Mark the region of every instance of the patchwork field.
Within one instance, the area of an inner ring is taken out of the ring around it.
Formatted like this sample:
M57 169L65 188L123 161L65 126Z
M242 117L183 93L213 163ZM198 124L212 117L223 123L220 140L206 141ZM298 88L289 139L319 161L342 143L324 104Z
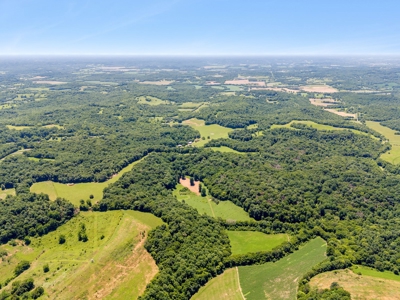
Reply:
M176 196L179 201L184 202L190 206L198 210L199 214L205 214L216 218L220 217L226 220L247 221L252 220L247 213L241 208L229 201L220 201L218 204L211 200L210 197L202 197L192 192L184 193L179 192L185 187L179 183L174 191L173 190L173 195Z
M350 270L341 270L323 273L316 276L310 282L311 287L321 289L329 288L332 282L336 282L351 294L352 299L357 300L374 300L378 299L383 300L392 300L399 299L400 281L386 279L363 275L361 276L356 274Z
M325 259L326 245L325 241L319 237L307 243L297 251L286 257L274 263L268 263L261 265L247 266L239 267L239 274L240 282L244 296L248 300L275 299L273 300L288 299L296 299L297 288L299 279L314 266Z
M205 125L205 121L193 118L182 122L183 124L188 125L194 128L195 130L199 131L201 136L200 140L194 143L194 146L199 147L204 146L209 140L221 138L229 138L228 133L234 130L232 129L215 124L211 125ZM204 140L201 138L205 138Z
M381 155L382 159L392 163L395 164L399 164L400 162L400 135L395 135L396 131L389 128L381 125L379 122L367 121L366 120L366 125L370 128L376 131L385 136L385 138L389 140L390 144L392 145L392 149L389 151Z
M40 238L33 238L30 246L20 246L1 245L0 249L5 249L9 254L6 259L0 263L0 281L3 282L12 275L14 268L20 260L27 260L31 262L31 268L18 277L18 281L31 277L35 280L35 284L43 286L49 299L136 299L144 290L146 286L158 271L155 262L143 247L148 231L153 228L162 224L161 220L150 214L132 211L113 211L104 213L96 212L81 213L76 217L53 232ZM78 241L77 234L81 227L81 224L85 224L88 242ZM64 244L59 243L59 235L64 235L66 240ZM49 272L45 273L43 269L45 265L49 265Z
M227 231L230 241L232 249L232 255L243 254L254 252L267 251L271 250L289 239L288 234L265 234L260 232L250 231Z
M225 271L224 273L219 275L204 286L190 299L192 300L244 300L243 293L242 295L239 280L239 276L237 268L232 268Z
M92 203L96 202L102 199L103 195L103 191L108 185L117 181L124 174L132 170L135 165L142 160L137 161L132 163L126 167L122 169L119 173L112 178L104 182L100 183L83 183L75 184L71 185L58 183L50 181L35 183L31 186L30 191L34 193L41 193L48 194L50 199L54 201L58 197L67 199L76 206L78 206L81 199L85 200L85 201L89 199L90 195L93 195Z

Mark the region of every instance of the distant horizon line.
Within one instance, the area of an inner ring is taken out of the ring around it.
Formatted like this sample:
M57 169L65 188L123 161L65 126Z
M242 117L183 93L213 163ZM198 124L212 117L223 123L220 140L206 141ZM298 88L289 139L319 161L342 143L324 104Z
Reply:
M0 53L0 57L41 57L45 56L50 57L366 57L370 56L377 57L400 57L400 53L391 53L393 54L385 53L352 53L320 54L306 53L290 54L285 53L255 54L178 54L141 54L107 53L101 53L103 54L95 53L66 53L62 54L58 53L56 54L50 53L20 54Z

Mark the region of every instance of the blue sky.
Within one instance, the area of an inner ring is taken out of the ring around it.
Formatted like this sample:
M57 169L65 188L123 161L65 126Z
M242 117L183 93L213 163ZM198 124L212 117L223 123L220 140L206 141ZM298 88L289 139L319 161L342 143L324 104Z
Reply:
M85 54L208 55L266 55L317 54L321 55L338 54L400 54L400 1L384 0L346 0L319 0L276 1L242 0L150 0L144 1L102 0L0 0L0 54Z

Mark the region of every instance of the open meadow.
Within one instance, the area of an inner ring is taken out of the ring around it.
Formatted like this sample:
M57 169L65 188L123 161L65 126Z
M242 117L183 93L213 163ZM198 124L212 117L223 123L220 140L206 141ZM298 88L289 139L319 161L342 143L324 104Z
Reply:
M247 221L252 220L247 213L242 208L237 206L230 201L219 201L218 204L210 199L209 195L204 197L193 192L181 192L184 186L179 183L176 188L173 192L173 194L179 201L184 202L190 206L198 210L199 214L205 214L217 218L219 217L226 220Z
M190 119L182 122L182 124L188 125L190 126L199 132L201 136L199 141L195 142L193 145L197 147L199 147L203 146L209 141L213 139L224 138L229 138L228 133L232 131L233 131L233 129L221 126L216 124L210 125L205 125L205 121L197 119L193 118L195 119Z
M322 238L317 238L308 242L298 250L274 263L272 262L261 265L247 266L239 267L239 274L240 282L244 296L248 300L275 299L273 300L288 299L295 299L299 279L314 266L326 259L326 243Z
M278 246L289 239L288 234L265 234L260 232L252 231L227 231L232 249L232 255L237 255L255 252L265 251L269 251Z
M150 214L132 211L114 211L105 213L95 212L82 212L76 217L56 230L42 237L32 239L32 243L28 246L19 245L14 247L7 244L0 247L10 254L0 263L0 281L3 282L12 276L15 267L19 261L26 260L31 263L31 267L17 278L21 280L32 277L37 285L43 286L47 297L51 299L135 299L142 293L149 282L158 271L156 264L152 258L143 247L149 230L162 224L161 220ZM88 240L84 242L78 240L78 233L82 228L83 223ZM65 242L60 244L60 236L64 236ZM48 266L49 272L44 272L44 266Z
M366 125L370 128L378 132L384 136L385 136L385 138L389 140L390 144L392 145L392 149L381 155L382 159L394 164L399 164L400 162L400 135L395 135L396 131L389 128L380 124L379 122L367 121L366 120Z
M0 199L4 199L8 196L6 195L12 195L13 197L16 193L15 189L3 189L5 190L0 190Z
M318 275L311 279L310 284L311 288L328 289L333 282L337 282L342 287L349 292L354 300L374 300L378 299L383 300L392 300L399 299L400 281L374 277L366 275L359 275L348 269L344 270L340 270L323 273ZM358 272L358 269L354 270Z
M50 199L54 201L58 197L67 199L76 206L79 206L80 200L88 200L92 194L93 196L92 202L96 202L102 199L103 195L103 191L106 187L120 179L122 175L132 170L135 165L139 163L142 159L130 164L124 168L117 174L110 179L104 182L100 183L92 182L94 183L79 183L70 185L49 181L35 183L31 186L30 190L31 192L40 194L41 193L48 194Z

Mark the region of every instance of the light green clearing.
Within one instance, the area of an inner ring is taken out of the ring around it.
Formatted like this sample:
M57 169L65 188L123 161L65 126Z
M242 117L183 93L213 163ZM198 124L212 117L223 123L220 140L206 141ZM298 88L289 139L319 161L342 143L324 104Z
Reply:
M201 89L203 86L198 85L194 85L195 89Z
M360 273L365 276L370 276L372 277L385 279L399 281L400 283L400 275L396 275L392 272L388 271L381 272L375 269L369 267L358 265L356 265L352 267L353 272L357 273L361 272Z
M167 90L177 90L173 88L174 87L169 86L168 85Z
M1 245L0 249L5 249L9 254L6 261L0 263L0 283L12 276L15 267L19 261L26 260L32 262L31 268L18 277L18 281L30 277L34 278L36 286L43 286L48 297L52 299L78 299L95 298L104 299L107 295L112 299L136 299L157 272L157 266L149 254L144 250L143 245L145 240L140 233L144 231L146 236L150 229L162 224L162 220L150 214L132 211L110 211L106 212L89 212L81 213L53 232L39 238L31 238L32 243L28 246L19 246ZM85 224L88 242L79 242L77 236L81 223ZM66 240L65 244L59 244L58 239L61 234L65 236ZM50 269L49 273L43 273L43 267L47 263Z
M208 137L210 137L210 140L214 139L223 138L229 138L228 133L234 130L229 128L214 124L212 125L205 125L205 121L197 119L193 118L195 119L190 119L182 122L183 124L188 125L192 127L200 133L201 137L200 139L200 140L194 143L194 146L199 147L203 146L209 141ZM205 141L201 139L203 137L205 137Z
M274 263L270 262L262 265L247 266L239 267L239 272L240 282L244 296L248 300L275 299L273 300L286 299L296 299L298 280L307 272L312 269L312 267L326 259L325 253L326 251L326 244L324 240L319 237L310 241L297 251L289 255Z
M16 98L12 99L15 100L26 100L26 99L34 96L34 94L18 94Z
M115 82L110 82L94 81L85 81L85 83L90 85L91 84L107 85L111 85L115 86L119 84Z
M247 126L247 129L257 129L258 128L258 124L254 124Z
M316 123L312 121L300 121L294 120L287 124L283 125L279 125L275 124L271 126L271 129L279 128L283 128L296 129L290 126L295 123L299 124L303 124L309 126L318 130L323 130L327 131L334 130L349 130L354 133L357 134L366 135L372 137L370 138L378 139L372 135L358 130L345 128L335 127L328 125L327 125Z
M41 158L29 157L28 158L29 160L36 161L36 162L43 161L54 161L54 159Z
M64 126L62 126L55 124L51 124L42 126L44 128L51 128L64 129Z
M22 149L24 150L19 150L10 154L6 156L1 159L0 158L0 162L4 160L8 157L18 155L20 155L27 151L29 151L32 149Z
M219 146L221 147L210 147L210 149L214 150L212 151L217 151L223 153L233 153L240 154L244 155L245 153L244 152L240 152L228 147L224 146Z
M197 108L202 105L203 105L204 102L185 102L180 105L181 108L193 108L193 109Z
M389 140L390 144L392 145L392 149L389 151L381 155L381 158L393 164L399 164L400 162L400 135L395 135L396 131L389 128L381 125L379 122L367 121L366 120L366 125L370 128L385 136L385 138Z
M21 130L33 128L35 126L20 126L6 125L7 128L11 130Z
M192 192L188 192L182 196L179 191L185 187L179 183L173 193L180 202L184 202L190 206L198 210L199 214L203 215L204 214L217 218L219 217L226 220L246 221L253 220L243 209L237 206L230 201L221 201L217 204L211 200L209 196L203 197Z
M227 231L230 241L232 249L232 255L251 253L252 252L268 251L282 244L283 242L288 241L288 234L265 234L260 232L250 231Z
M41 193L48 194L50 199L54 201L57 197L64 198L68 200L76 206L78 206L81 199L87 201L92 194L95 197L91 200L94 203L102 199L103 193L104 188L120 179L122 175L132 170L135 165L141 161L141 160L132 163L126 167L121 170L117 175L110 179L104 182L100 183L92 182L94 183L82 183L70 185L58 183L50 181L35 183L31 186L30 191L34 193Z
M193 111L193 108L179 108L178 111L184 112L188 112Z
M220 90L224 90L224 87L220 86L211 86L211 88Z
M165 105L173 103L170 101L166 100L162 100L158 98L150 96L141 96L137 98L138 100L138 104L144 104L154 106L165 104Z
M219 275L215 278L208 282L205 286L201 287L199 291L190 299L195 300L243 300L243 296L241 295L239 279L237 268L233 268L231 269L227 269L224 273Z
M15 196L16 194L16 193L15 189L3 189L5 190L0 190L0 199L4 199L8 196L6 195L10 195Z

